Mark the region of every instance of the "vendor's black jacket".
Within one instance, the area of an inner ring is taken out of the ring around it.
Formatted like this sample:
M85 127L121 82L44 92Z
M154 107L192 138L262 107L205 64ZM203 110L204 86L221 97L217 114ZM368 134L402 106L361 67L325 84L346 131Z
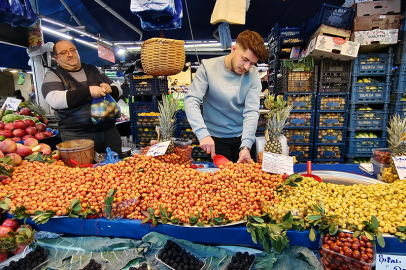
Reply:
M67 103L70 108L55 110L55 116L58 121L59 128L62 132L65 130L75 132L94 132L107 130L115 126L115 121L111 120L106 121L102 121L96 125L91 122L91 106L93 99L90 94L89 86L100 86L101 83L105 83L109 84L113 83L109 78L99 72L99 71L95 66L82 63L82 68L88 80L84 82L79 82L72 76L70 72L64 69L59 66L52 71L57 75L62 82L65 91L73 91L73 94L67 93ZM119 93L117 86L111 86L112 90L111 96L117 101ZM44 84L43 87L43 93L45 97L47 95L44 92Z

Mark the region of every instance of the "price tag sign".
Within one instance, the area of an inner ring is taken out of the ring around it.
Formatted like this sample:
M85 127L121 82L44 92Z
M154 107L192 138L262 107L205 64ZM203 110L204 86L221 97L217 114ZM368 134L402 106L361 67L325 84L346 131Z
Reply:
M392 158L394 162L398 175L400 180L404 180L406 177L406 156L397 156Z
M4 104L3 105L2 110L4 107L8 110L17 111L18 107L22 100L13 98L7 98Z
M150 147L149 152L148 150L147 156L151 156L155 157L156 156L160 156L165 154L169 145L171 141L168 141L164 142L158 143Z
M376 257L376 270L402 270L406 269L406 257L404 256L387 255L377 254Z
M267 152L263 152L262 170L267 172L279 174L283 174L285 173L289 175L293 174L293 157L282 155Z

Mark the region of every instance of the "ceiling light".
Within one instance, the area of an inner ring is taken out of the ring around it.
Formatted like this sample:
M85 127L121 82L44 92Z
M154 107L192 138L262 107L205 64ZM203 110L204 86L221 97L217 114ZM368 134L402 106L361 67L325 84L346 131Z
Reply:
M60 32L54 30L43 26L41 26L41 29L45 32L55 35L62 37L66 39L70 39L69 40L73 39L73 37L69 35L64 34Z
M121 55L125 53L127 51L124 49L120 48L117 52L118 55Z
M34 73L32 71L27 71L26 73L30 74Z
M216 47L220 47L221 45L222 44L217 42L215 43L206 43L194 44L190 44L184 45L185 48L202 47L211 47L209 48Z
M74 38L74 40L79 42L80 43L90 46L97 49L98 47L98 46L89 42L76 38Z
M128 50L137 51L141 51L141 47L139 46L135 46L133 47L127 47Z
M41 20L43 20L59 26L63 27L67 26L63 24L47 18L41 17Z
M14 73L18 73L20 71L16 70L11 70L8 72Z
M6 67L0 67L0 70L8 69Z

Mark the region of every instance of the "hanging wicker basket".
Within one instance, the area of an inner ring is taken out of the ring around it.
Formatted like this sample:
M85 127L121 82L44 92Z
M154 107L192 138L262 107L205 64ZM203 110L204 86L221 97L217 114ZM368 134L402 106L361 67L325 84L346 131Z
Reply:
M149 75L160 76L166 76L173 75L177 74L182 71L185 63L185 58L184 41L180 40L167 39L163 38L154 38L146 40L142 45L141 48L141 55L142 65L145 73Z

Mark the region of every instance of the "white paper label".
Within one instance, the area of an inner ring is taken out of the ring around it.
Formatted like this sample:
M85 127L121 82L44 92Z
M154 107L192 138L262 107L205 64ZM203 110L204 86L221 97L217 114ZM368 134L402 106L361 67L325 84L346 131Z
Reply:
M404 180L406 177L406 156L397 156L392 158L394 162L398 175L400 180Z
M150 147L149 152L148 150L147 156L151 156L155 157L156 156L160 156L165 154L169 145L171 141L166 141L164 142L158 143Z
M279 174L283 174L285 173L289 175L293 174L293 157L282 155L267 152L263 152L262 170L267 172Z
M19 108L18 107L22 100L13 98L7 98L4 104L3 105L2 110L6 105L6 109L9 110L15 111Z
M402 270L406 269L406 257L404 256L387 255L377 254L376 257L376 270L384 270L382 269L389 270Z

